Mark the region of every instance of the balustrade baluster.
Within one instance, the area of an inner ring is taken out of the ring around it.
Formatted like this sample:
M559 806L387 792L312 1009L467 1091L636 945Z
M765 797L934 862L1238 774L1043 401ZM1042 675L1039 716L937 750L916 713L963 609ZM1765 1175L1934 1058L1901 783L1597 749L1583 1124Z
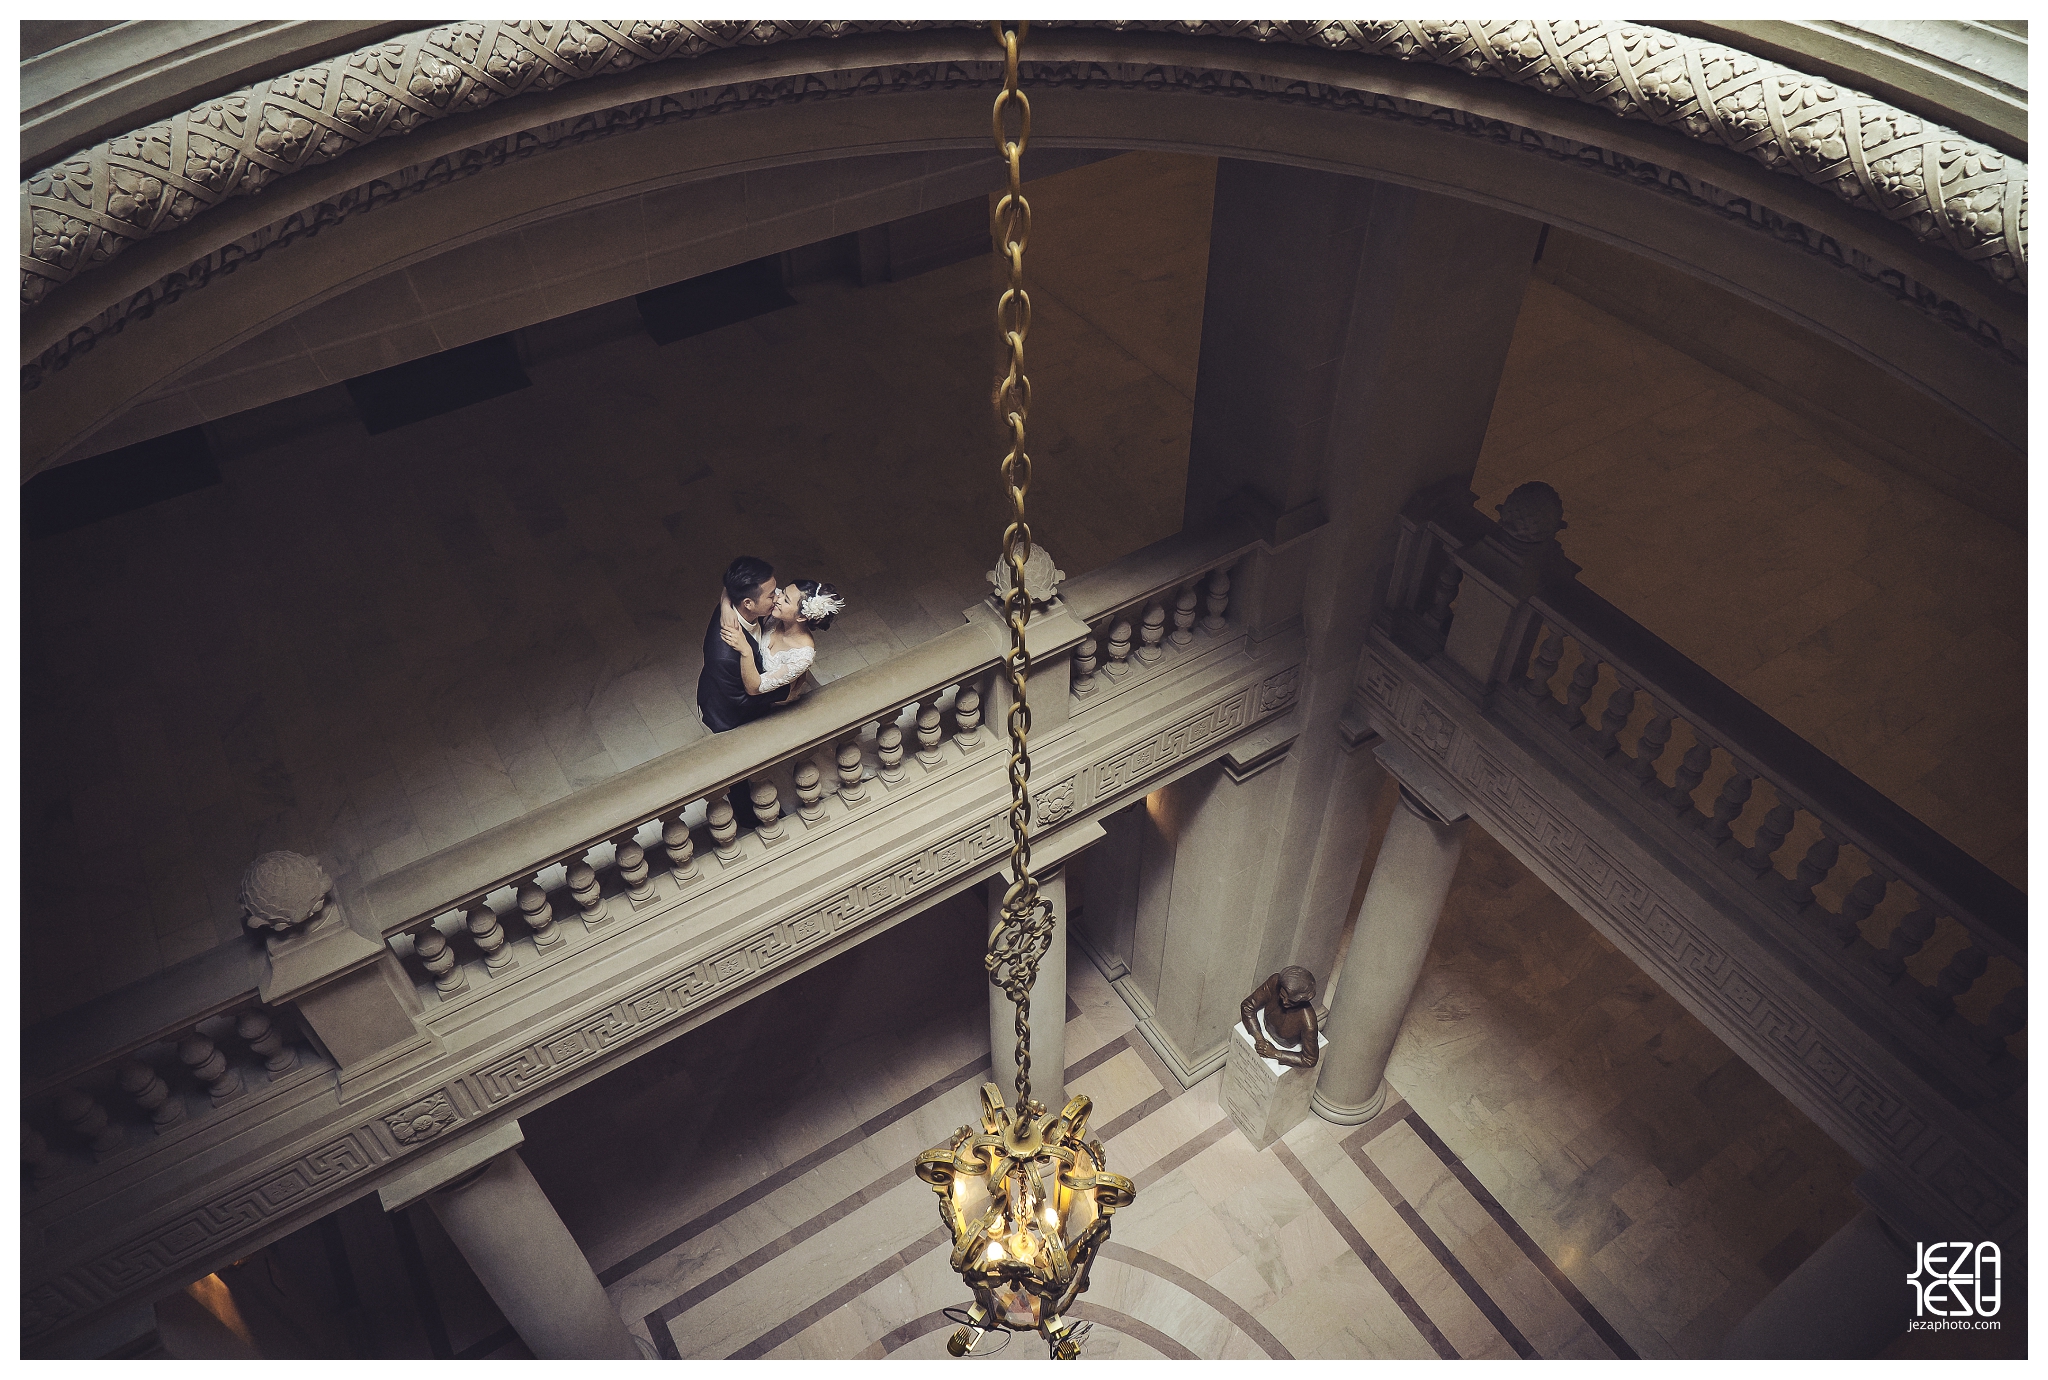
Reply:
M981 745L981 695L971 685L962 683L956 696L954 712L956 725L955 743L962 753L973 753Z
M756 819L755 834L763 843L772 844L782 840L784 833L781 817L782 809L778 791L772 781L765 776L751 782L750 796Z
M1584 654L1573 674L1563 702L1554 702L1554 706L1562 719L1575 733L1586 725L1584 708L1598 679L1599 663L1589 654Z
M1140 634L1141 644L1136 653L1137 659L1145 665L1156 664L1163 656L1162 642L1166 623L1166 613L1162 604L1156 599L1148 605L1144 614Z
M2014 986L1988 1014L1984 1024L1976 1028L1972 1037L1984 1054L1995 1060L2008 1055L2007 1039L2021 1029L2025 1022L2025 986Z
M1173 630L1169 635L1169 640L1175 647L1185 647L1194 640L1193 627L1196 620L1199 601L1195 584L1191 581L1178 590L1173 613Z
M793 782L798 802L797 816L807 825L814 824L822 818L824 813L822 802L823 791L822 776L815 763L807 758L798 764L793 773Z
M572 898L577 905L587 931L595 930L609 918L608 908L596 870L585 857L579 856L570 862L566 870L566 882Z
M1695 811L1693 794L1700 784L1711 763L1712 744L1700 736L1682 759L1674 774L1674 784L1666 798L1667 804L1682 815Z
M1755 844L1743 854L1743 862L1759 877L1773 866L1772 856L1783 843L1796 821L1795 809L1788 803L1781 800L1758 824Z
M1814 888L1822 882L1833 869L1839 858L1840 844L1834 839L1825 834L1809 848L1795 870L1795 876L1781 883L1781 893L1797 909L1803 911L1814 903Z
M1711 818L1702 823L1703 832L1719 846L1726 844L1732 839L1732 823L1741 814L1751 796L1756 776L1737 761L1731 774L1723 784L1716 800Z
M843 740L837 751L836 759L839 784L838 797L849 806L856 806L864 802L866 798L863 776L862 754L857 733Z
M1954 1011L1956 998L1964 994L1987 969L1989 956L1974 940L1957 953L1941 971L1932 987L1923 989L1919 994L1922 1004L1937 1015L1945 1017Z
M1907 961L1920 951L1934 932L1939 916L1934 908L1924 902L1901 919L1888 938L1886 949L1876 960L1877 966L1894 982L1905 976Z
M39 1187L62 1173L65 1163L62 1156L53 1150L39 1132L24 1124L22 1128L22 1159L32 1186Z
M1128 659L1131 653L1132 626L1126 618L1118 616L1112 626L1106 648L1109 659L1100 672L1114 682L1120 680L1129 673Z
M415 953L430 976L438 993L445 997L467 989L467 972L458 962L453 948L432 920L413 933Z
M904 753L902 729L892 720L884 725L877 735L878 776L885 784L893 786L905 779L902 764ZM856 746L855 751L857 759L858 751Z
M173 1097L164 1079L151 1067L137 1060L123 1064L117 1073L117 1083L139 1108L149 1114L156 1133L161 1134L184 1120L186 1109L182 1099Z
M1638 740L1633 760L1633 773L1637 780L1639 790L1653 794L1664 789L1655 769L1670 739L1673 715L1660 702L1658 711L1645 726Z
M1098 646L1097 640L1092 633L1079 643L1073 656L1071 679L1071 693L1077 697L1084 698L1096 692L1097 686L1095 680Z
M653 899L655 893L644 849L637 841L636 830L620 834L614 841L615 861L628 898L633 902L643 902Z
M1633 714L1636 691L1624 682L1610 696L1602 716L1601 726L1592 739L1592 747L1603 757L1611 756L1619 750L1618 736Z
M919 745L915 755L920 764L929 769L935 769L940 763L939 745L942 733L941 716L936 704L937 696L933 695L920 700L920 706L916 721L916 734Z
M65 1089L58 1096L54 1107L58 1118L84 1141L96 1157L104 1157L119 1149L127 1141L122 1127L110 1123L108 1113L97 1101L75 1089Z
M241 1071L231 1064L212 1039L195 1031L179 1041L176 1050L178 1058L198 1080L207 1085L208 1094L216 1106L242 1092Z
M1532 697L1554 706L1557 702L1552 692L1550 683L1561 661L1564 647L1564 638L1561 631L1553 628L1532 657L1528 678L1524 687Z
M1461 586L1464 571L1460 566L1446 557L1444 567L1439 576L1433 591L1430 606L1425 615L1426 619L1440 632L1444 630L1450 621L1452 606Z
M737 844L738 828L734 808L730 802L729 791L713 800L707 812L708 830L714 844L714 854L721 862L730 863L738 859L741 854Z
M258 1008L252 1008L241 1015L235 1024L236 1035L245 1042L251 1051L264 1061L264 1066L273 1081L296 1067L298 1061L296 1050L288 1043L284 1027L268 1013Z
M693 881L697 876L694 841L691 831L684 818L684 811L680 809L663 818L662 839L663 847L669 859L671 876L680 884Z
M516 903L528 928L537 951L547 952L566 944L566 938L555 931L555 919L548 893L541 887L536 873L528 876L516 891Z
M516 956L507 944L495 910L479 897L466 906L466 925L484 960L488 976L494 977L504 970L517 966Z
M1830 931L1843 946L1853 944L1861 935L1861 925L1883 901L1891 878L1873 865L1873 870L1858 881L1844 898L1840 911L1829 924Z
M1220 635L1227 627L1226 615L1231 587L1231 576L1228 568L1218 568L1210 573L1207 579L1205 605L1206 613L1200 624L1203 631L1212 635Z

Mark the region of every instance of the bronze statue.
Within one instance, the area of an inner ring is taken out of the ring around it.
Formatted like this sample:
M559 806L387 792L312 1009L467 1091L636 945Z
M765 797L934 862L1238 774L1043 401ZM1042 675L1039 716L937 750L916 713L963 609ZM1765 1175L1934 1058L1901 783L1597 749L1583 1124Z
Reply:
M1241 1018L1258 1056L1300 1069L1316 1067L1319 1050L1319 1033L1314 1006L1316 987L1314 976L1305 968L1293 965L1267 978L1241 1005ZM1263 1016L1261 1022L1254 1022L1255 1013Z

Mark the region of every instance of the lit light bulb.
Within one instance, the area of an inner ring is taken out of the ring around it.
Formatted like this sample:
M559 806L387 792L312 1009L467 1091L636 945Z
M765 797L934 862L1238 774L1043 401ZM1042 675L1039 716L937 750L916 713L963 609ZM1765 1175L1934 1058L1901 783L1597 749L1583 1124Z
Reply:
M1002 1246L999 1242L990 1241L986 1251L986 1258L990 1261L1000 1260L1004 1254Z

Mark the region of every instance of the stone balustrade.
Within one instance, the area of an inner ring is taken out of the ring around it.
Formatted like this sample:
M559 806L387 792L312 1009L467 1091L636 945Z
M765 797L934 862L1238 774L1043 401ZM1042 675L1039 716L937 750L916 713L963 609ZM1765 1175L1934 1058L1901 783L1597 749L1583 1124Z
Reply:
M630 815L606 826L596 840L583 839L524 865L518 878L493 877L488 890L454 898L431 914L382 922L393 953L405 962L424 1003L471 1001L491 983L518 974L549 954L600 941L651 909L663 910L720 877L769 861L843 819L870 814L933 773L986 756L995 739L982 725L982 706L992 691L995 666L985 653L966 676L950 670L941 681L903 696L898 676L888 708L838 725L821 738L740 774L693 787L652 812L635 800ZM410 906L412 889L403 878L393 890ZM535 816L511 826L531 834ZM486 840L471 853L485 855L496 840Z
M2024 895L1578 582L1556 541L1563 511L1547 485L1525 485L1490 522L1461 487L1424 492L1411 503L1360 687L1373 723L1438 760L1469 794L1472 812L1856 1154L1892 1175L1930 1220L1996 1222L2023 1129L2025 990ZM1938 1126L1957 1139L1937 1152L1928 1142Z
M244 1106L256 1106L271 1096L333 1072L332 1062L310 1047L291 1016L250 1000L196 1019L190 1018L108 1055L96 1052L90 1064L54 1070L27 1060L23 1102L24 1163L30 1167L29 1193L64 1182L101 1164L133 1162L148 1154L163 1137L203 1134Z
M818 691L761 723L704 739L365 884L289 854L259 859L243 897L261 941L223 946L25 1033L24 1336L30 1345L182 1284L377 1187L422 1147L534 1106L754 996L794 972L1001 870L1008 856L1003 621L984 604L959 628ZM1069 584L1030 623L1034 670L1062 692L1033 725L1034 829L1053 851L1105 813L1215 759L1243 735L1290 711L1301 668L1301 636L1286 632L1256 645L1228 628L1227 569L1257 543L1235 530L1167 540ZM1095 622L1137 609L1132 679L1078 718L1064 712L1070 659Z
M1132 684L1141 683L1154 670L1183 655L1196 654L1206 643L1229 634L1232 560L1126 599L1120 592L1116 606L1087 615L1088 633L1071 653L1070 690L1076 712Z

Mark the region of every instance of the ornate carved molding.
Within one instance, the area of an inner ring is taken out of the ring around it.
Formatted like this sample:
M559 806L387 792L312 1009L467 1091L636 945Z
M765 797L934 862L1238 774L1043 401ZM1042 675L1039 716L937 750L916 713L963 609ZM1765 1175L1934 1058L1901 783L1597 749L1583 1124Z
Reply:
M1750 1061L1764 1067L1868 1164L1915 1184L1954 1214L1988 1232L2018 1209L2021 1199L1954 1130L1962 1118L1943 1098L1902 1067L1884 1070L1874 1060L1877 1043L1855 1038L1851 1024L1789 970L1776 966L1757 945L1732 940L1733 930L1700 922L1713 903L1682 892L1679 877L1653 875L1577 826L1556 804L1556 783L1528 781L1513 763L1518 752L1506 737L1475 728L1476 712L1460 708L1405 670L1402 655L1373 635L1358 684L1380 730L1423 753L1461 787L1474 814L1489 830L1540 864L1582 911L1625 940L1625 947L1746 1048Z
M374 142L570 83L732 48L922 30L980 31L973 21L561 21L467 21L400 36L206 102L172 118L82 149L23 183L22 303L25 309L145 239L185 228L230 199L271 191L281 180ZM1733 151L1776 173L1799 178L1974 263L2015 293L2026 288L2025 164L1869 96L1726 47L1634 23L1529 20L1358 21L1075 21L1040 24L1044 28L1100 29L1297 46L1433 66L1505 82ZM778 94L728 87L691 92L689 103L707 111L833 91L902 89L893 69L786 77ZM1258 81L1235 50L1204 71L1203 88L1222 94ZM941 59L953 81L984 82L994 69L974 51ZM1066 80L1060 64L1027 64L1034 83Z

